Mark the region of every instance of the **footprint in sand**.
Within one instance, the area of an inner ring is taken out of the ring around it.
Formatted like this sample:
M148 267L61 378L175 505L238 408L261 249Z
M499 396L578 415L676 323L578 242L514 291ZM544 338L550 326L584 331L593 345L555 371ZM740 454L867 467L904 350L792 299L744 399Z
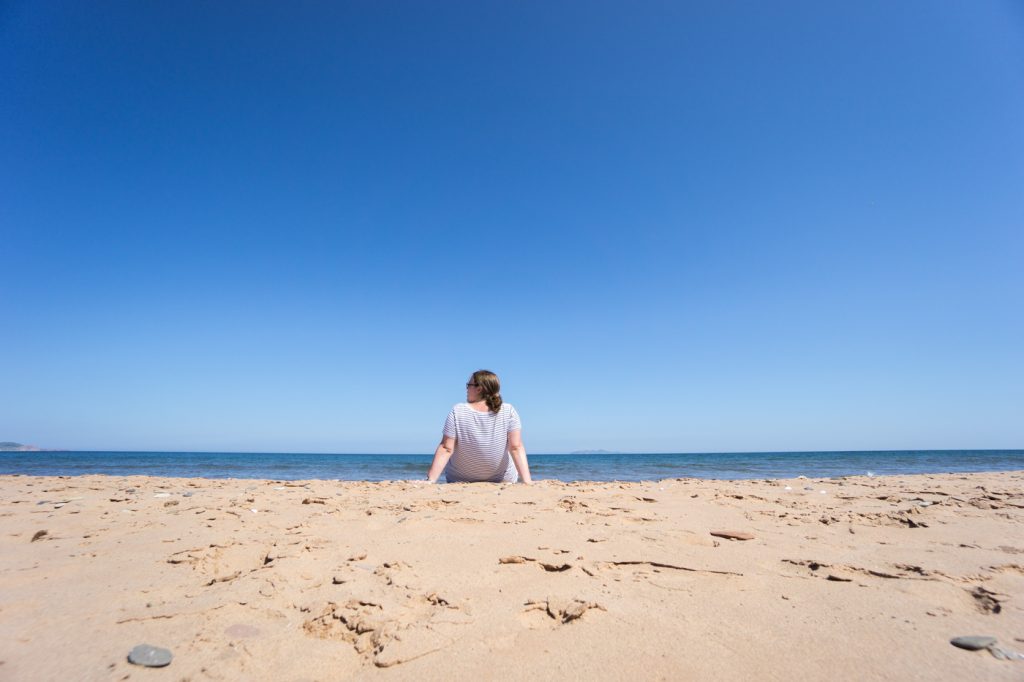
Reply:
M455 642L461 626L473 623L468 617L460 619L455 613L460 610L435 592L424 595L409 595L403 599L369 597L352 599L342 604L330 602L315 611L315 615L305 621L303 628L308 635L322 639L347 641L359 655L377 667L392 667L437 652Z
M606 611L605 607L596 602L577 597L568 598L552 596L546 598L526 601L521 620L530 629L554 628L575 622L592 609Z
M166 562L173 565L182 565L190 567L202 580L202 584L208 586L218 583L231 581L243 575L259 569L269 564L277 558L272 549L257 547L244 543L232 543L224 545L211 544L205 547L200 547L178 551L167 557Z

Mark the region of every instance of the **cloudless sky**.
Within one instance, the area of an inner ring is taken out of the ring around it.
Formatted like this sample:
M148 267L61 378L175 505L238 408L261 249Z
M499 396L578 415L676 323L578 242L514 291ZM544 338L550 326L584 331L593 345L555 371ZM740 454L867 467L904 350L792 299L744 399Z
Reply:
M446 415L473 369L492 368L523 419L527 449L536 453L593 448L647 452L1024 447L1024 5L1018 2L458 2L7 2L0 14L0 438L54 448L324 452L433 452Z

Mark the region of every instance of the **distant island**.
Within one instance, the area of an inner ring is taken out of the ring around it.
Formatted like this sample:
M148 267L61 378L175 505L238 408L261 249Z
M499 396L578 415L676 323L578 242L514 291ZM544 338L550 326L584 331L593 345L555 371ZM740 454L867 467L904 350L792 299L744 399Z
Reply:
M596 449L594 450L579 450L570 452L569 454L574 455L583 455L606 454L626 454L619 451L612 451L601 449Z
M0 442L0 451L32 451L34 452L43 450L35 445L27 445L14 442Z

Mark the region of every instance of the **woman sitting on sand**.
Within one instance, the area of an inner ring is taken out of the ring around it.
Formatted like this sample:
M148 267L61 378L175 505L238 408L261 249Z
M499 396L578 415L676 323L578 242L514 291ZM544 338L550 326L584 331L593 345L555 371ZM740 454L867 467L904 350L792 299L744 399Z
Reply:
M519 477L527 484L532 482L525 449L522 442L520 418L513 406L503 401L500 395L500 382L495 374L487 370L477 370L466 384L467 402L454 405L446 420L441 441L435 452L433 461L427 475L428 481L434 484L443 471L448 482L516 482Z

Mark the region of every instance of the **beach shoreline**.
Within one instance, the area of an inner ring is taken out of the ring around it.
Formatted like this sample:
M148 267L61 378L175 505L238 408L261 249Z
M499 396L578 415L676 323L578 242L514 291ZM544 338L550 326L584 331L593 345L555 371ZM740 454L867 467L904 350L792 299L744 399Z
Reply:
M950 637L991 634L1006 648L1024 652L1024 471L1009 472L751 480L667 479L661 481L430 485L423 481L359 482L101 476L0 476L0 679L202 679L309 680L440 677L646 679L1020 679L1024 664L951 647ZM141 642L167 648L175 657L167 668L142 669L125 658Z
M862 475L906 475L922 473L964 473L1024 470L1024 450L809 451L781 452L654 453L568 455L530 453L530 466L534 478L569 482L590 481L646 481L680 477L690 477L714 480L751 480L797 477L836 477ZM68 451L37 457L11 452L0 452L0 475L18 474L39 476L100 474L114 476L145 475L167 477L197 477L222 479L392 481L424 478L432 460L432 455L203 452Z

